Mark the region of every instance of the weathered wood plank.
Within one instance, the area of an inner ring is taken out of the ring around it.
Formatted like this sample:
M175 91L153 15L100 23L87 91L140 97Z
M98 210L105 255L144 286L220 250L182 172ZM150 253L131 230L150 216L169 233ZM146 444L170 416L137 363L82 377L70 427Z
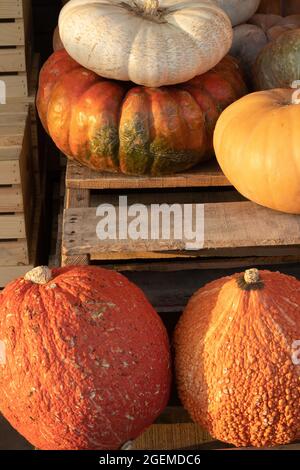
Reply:
M29 259L28 255L27 242L26 240L20 240L16 241L0 242L0 266L4 267L11 266L16 266L29 264Z
M63 255L91 254L92 257L99 259L101 252L105 255L102 259L108 259L111 253L118 253L120 260L123 253L147 253L171 254L189 256L195 256L201 254L211 256L217 256L216 250L223 250L223 257L228 250L247 248L247 250L252 249L251 256L257 248L275 247L275 252L281 247L292 247L296 250L292 254L296 255L300 244L300 216L296 216L277 212L267 209L250 202L235 202L231 203L213 203L204 205L204 246L192 251L186 249L186 245L191 240L185 239L185 233L182 240L174 239L174 221L171 217L171 232L168 240L151 240L150 227L148 233L148 240L119 239L115 240L108 239L100 241L97 237L96 228L100 218L96 216L96 208L88 208L66 209L64 214L63 245ZM118 206L116 210L117 216L117 234L119 233L118 218Z
M169 176L157 177L141 176L137 177L133 176L126 176L121 174L99 173L82 166L73 161L69 161L67 166L66 185L69 188L102 189L127 189L162 188L197 187L224 186L230 186L230 184L220 169L216 161L214 160L189 171Z

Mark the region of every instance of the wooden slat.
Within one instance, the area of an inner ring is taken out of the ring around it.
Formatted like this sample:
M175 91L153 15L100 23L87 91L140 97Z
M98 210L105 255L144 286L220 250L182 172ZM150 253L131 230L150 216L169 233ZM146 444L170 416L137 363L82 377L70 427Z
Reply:
M231 203L213 203L204 205L205 221L204 245L200 250L186 251L187 239L175 240L173 236L173 230L171 230L171 238L167 240L151 240L149 234L149 240L98 240L96 233L96 228L100 218L96 217L96 208L74 209L65 209L63 236L63 255L91 254L94 256L103 253L106 259L113 252L118 253L119 259L123 258L121 253L145 253L150 252L169 255L174 252L188 256L194 256L202 252L209 256L217 256L216 250L230 251L241 248L253 248L254 252L257 248L274 247L276 252L280 247L295 247L300 245L300 217L276 212L262 207L250 202L235 202Z
M146 271L163 272L167 273L185 270L190 270L227 269L233 269L262 266L279 265L298 263L300 264L300 248L298 248L298 255L287 255L253 256L247 256L247 254L243 257L222 258L220 257L208 258L200 257L193 259L184 259L163 260L162 259L156 260L143 259L143 263L138 260L128 260L127 262L120 260L110 262L102 263L104 267L126 273L127 272L142 272ZM96 261L92 256L91 260Z
M14 103L10 103L1 105L0 108L0 116L7 115L14 115L14 116L19 114L26 115L28 111L28 104L20 102L16 102Z
M24 24L23 20L19 19L14 22L1 23L0 32L0 46L20 46L25 44Z
M5 267L0 266L0 287L3 287L10 282L15 279L19 277L23 276L35 266L31 263L30 265L22 266L3 266Z
M202 443L211 441L211 436L199 426L192 423L181 423L179 424L158 424L152 426L133 443L133 450L170 450L181 449L202 444Z
M2 127L8 128L8 125L11 133L15 135L15 129L20 128L22 129L22 133L24 133L25 126L28 113L28 108L25 112L15 113L9 113L0 112L0 128L4 128ZM5 107L8 105L2 105ZM0 138L0 144L1 142L1 136Z
M0 19L22 18L23 16L23 7L22 0L5 0L1 0L0 3ZM24 1L28 2L30 0L23 0Z
M18 160L14 159L6 161L2 161L0 158L0 184L5 185L16 185L21 183L21 179L20 175L19 164ZM13 154L17 153L17 151Z
M0 242L0 266L5 267L9 266L28 265L29 263L27 244L26 240L21 240L15 241Z
M27 97L27 76L25 73L21 72L17 75L2 75L0 76L0 80L4 81L6 85L6 91L7 99L14 98L16 99L23 98Z
M221 171L216 161L209 162L189 171L170 176L157 177L141 176L137 177L118 174L105 173L100 174L85 167L79 165L75 162L69 161L67 166L66 183L67 188L96 189L130 189L163 188L196 187L223 186L230 186L230 184Z
M8 187L0 187L0 213L7 212L5 213L12 212L23 212L23 205L22 190L21 186L10 186Z
M25 50L24 46L19 46L14 49L0 49L0 73L9 72L21 72L26 70L26 63Z
M14 215L0 215L0 239L17 239L26 238L25 222L24 218L24 214L18 214Z

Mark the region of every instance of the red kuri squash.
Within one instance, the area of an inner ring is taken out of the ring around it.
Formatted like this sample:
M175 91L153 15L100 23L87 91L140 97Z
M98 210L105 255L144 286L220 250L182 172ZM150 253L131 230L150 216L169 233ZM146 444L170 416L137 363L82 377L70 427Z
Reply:
M252 270L242 274L237 274L217 280L203 287L192 298L178 324L175 335L176 368L179 391L182 401L194 420L206 428L215 438L240 446L271 446L292 442L300 431L300 282L293 277L274 272Z
M245 93L246 89L239 67L234 59L227 57L211 71L179 86L156 88L150 88L104 79L77 64L65 51L61 50L53 54L46 63L41 71L37 103L39 114L44 127L62 152L92 169L100 171L121 171L127 174L150 174L155 175L173 173L185 170L208 158L212 151L212 136L216 121L222 110Z
M161 320L139 289L118 273L94 267L71 267L51 270L42 266L8 285L0 295L0 340L1 350L0 375L0 411L18 432L39 449L118 449L128 441L135 438L156 419L167 403L171 377L168 338Z

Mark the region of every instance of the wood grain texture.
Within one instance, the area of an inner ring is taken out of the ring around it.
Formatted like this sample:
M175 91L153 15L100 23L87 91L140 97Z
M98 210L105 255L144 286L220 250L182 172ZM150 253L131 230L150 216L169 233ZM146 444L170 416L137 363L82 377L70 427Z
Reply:
M215 160L209 162L189 171L169 176L158 177L138 176L137 177L111 173L98 173L80 165L73 161L69 160L67 165L66 184L67 188L98 189L126 189L167 188L225 186L230 186L229 182L223 174Z
M182 449L187 447L196 446L212 440L208 433L199 426L192 423L180 423L176 424L158 424L152 426L133 443L133 450L169 450Z
M149 240L135 240L129 239L119 240L98 240L96 233L96 228L100 218L96 216L95 208L66 209L64 215L63 240L63 255L71 255L89 254L94 258L100 259L103 252L103 259L108 259L111 253L117 253L121 260L123 253L157 253L170 255L171 253L188 256L194 256L200 253L210 256L216 256L216 250L235 249L245 248L250 249L273 247L292 247L298 250L300 243L300 217L276 212L262 207L250 202L235 202L231 203L213 203L204 205L205 223L203 249L190 251L186 249L187 238L174 239L173 227L171 231L170 238L166 240L152 240L149 232ZM118 213L118 206L115 211Z

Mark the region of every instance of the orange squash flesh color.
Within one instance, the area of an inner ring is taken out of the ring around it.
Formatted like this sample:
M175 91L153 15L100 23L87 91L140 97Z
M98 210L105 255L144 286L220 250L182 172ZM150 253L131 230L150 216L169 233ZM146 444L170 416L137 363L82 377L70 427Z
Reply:
M249 94L227 108L220 117L217 123L214 135L214 146L217 159L225 175L236 189L244 196L252 201L269 208L289 213L300 214L300 153L299 138L300 104L293 104L293 97L295 93L299 96L298 90L288 89L276 89Z
M0 411L17 431L40 450L52 450L119 449L128 441L133 440L149 426L163 410L168 400L171 377L168 337L161 320L140 290L121 275L115 272L90 266L53 269L50 278L34 275L33 271L25 278L21 278L8 285L0 295L0 339L5 348L5 361L1 356L0 371Z
M183 404L195 421L207 429L211 435L220 440L239 446L272 446L292 442L300 432L300 348L295 341L300 341L300 282L293 277L274 272L260 271L258 281L248 284L244 281L243 274L237 274L211 282L197 292L189 302L178 324L175 334L176 372L179 391ZM256 270L250 270L249 275L257 274Z

